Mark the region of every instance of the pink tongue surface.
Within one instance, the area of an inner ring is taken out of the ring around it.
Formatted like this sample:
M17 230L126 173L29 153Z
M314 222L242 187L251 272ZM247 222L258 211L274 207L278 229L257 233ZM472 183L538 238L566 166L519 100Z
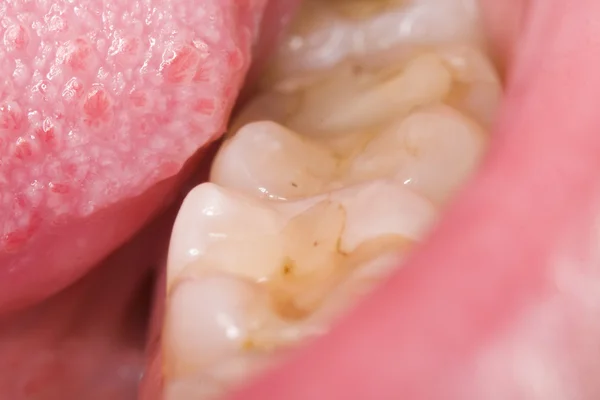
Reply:
M0 369L0 399L52 399L129 400L137 397L140 377L144 376L145 390L140 398L160 398L160 362L156 337L151 338L149 359L145 354L148 331L147 320L150 276L164 258L168 239L182 188L177 184L196 168L196 172L185 186L204 180L210 157L200 158L214 150L214 145L197 153L185 169L191 172L167 180L148 190L160 178L138 157L155 152L158 166L162 160L176 160L179 164L222 130L229 110L237 95L250 53L249 35L256 27L249 19L261 24L261 37L254 51L260 58L269 51L297 0L276 0L268 4L261 21L262 2L218 1L220 14L202 14L210 11L209 1L202 2L203 10L186 3L163 6L162 12L181 17L186 12L192 13L177 27L179 34L195 24L197 15L207 15L213 25L207 24L192 36L197 40L209 36L216 46L202 63L210 68L192 62L191 67L215 76L215 82L167 83L163 70L150 73L154 86L146 84L155 92L169 98L176 96L210 98L224 107L211 116L195 116L190 105L184 102L175 111L182 126L195 124L198 118L205 118L202 126L163 134L175 120L165 111L162 116L169 120L147 132L127 131L124 136L138 147L128 152L120 148L118 141L98 140L117 131L118 123L112 131L87 129L83 131L86 145L79 146L80 164L74 166L102 171L113 167L100 163L89 143L104 151L112 149L117 165L136 165L141 178L117 170L113 179L88 180L85 185L100 185L107 180L115 184L121 197L91 196L82 186L62 194L65 207L61 214L47 206L44 222L29 232L30 238L14 233L6 237L0 255ZM170 198L178 198L167 211L85 277L37 305L4 315L9 310L58 291L72 279L86 272L95 261L133 232ZM30 155L30 166L45 165L46 160L60 160L61 152L50 146ZM132 106L123 110L123 118L139 123L141 114L125 94L114 96L114 103ZM87 214L77 213L78 204L96 198L109 199L105 209ZM15 160L9 165L0 157L0 173L21 169L21 175L42 179L45 175L31 171ZM239 70L229 65L227 48L240 48L244 64ZM162 296L157 296L153 331L159 333ZM157 97L143 115L153 118L159 114ZM71 103L71 119L75 118L85 101ZM2 213L0 228L14 221L10 213ZM162 30L159 23L139 40L152 40L155 29ZM164 147L153 150L148 143L153 140L164 140ZM7 185L0 196L21 194ZM35 104L25 96L13 96L21 104ZM43 102L35 105L51 114L53 108ZM124 74L127 69L115 64L114 71ZM22 210L27 215L38 210L28 207ZM138 71L138 80L150 79L143 74ZM33 14L44 11L40 2ZM45 197L54 185L46 185ZM157 177L144 181L143 174ZM130 196L137 191L143 194L135 198ZM64 254L55 249L64 245ZM255 73L261 63L255 63ZM81 247L74 252L76 242ZM138 83L136 89L146 87Z
M0 139L0 314L41 299L61 289L82 275L92 266L125 241L173 197L184 164L200 148L222 133L247 69L266 0L175 0L171 1L83 0L74 3L66 0L11 2L0 3L0 33L4 39L0 46Z

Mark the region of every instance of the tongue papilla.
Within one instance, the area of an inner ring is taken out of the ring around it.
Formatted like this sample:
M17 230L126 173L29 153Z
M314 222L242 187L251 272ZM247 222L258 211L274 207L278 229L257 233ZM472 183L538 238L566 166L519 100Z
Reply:
M542 0L529 2L512 59L505 100L495 131L491 152L482 169L452 204L435 232L403 269L322 339L300 351L284 367L270 373L238 393L233 399L389 399L404 398L416 400L519 399L594 399L600 396L597 361L600 336L597 309L600 304L600 255L597 223L600 209L600 113L596 112L600 96L600 43L600 26L590 16L600 14L600 3L594 0L546 2Z

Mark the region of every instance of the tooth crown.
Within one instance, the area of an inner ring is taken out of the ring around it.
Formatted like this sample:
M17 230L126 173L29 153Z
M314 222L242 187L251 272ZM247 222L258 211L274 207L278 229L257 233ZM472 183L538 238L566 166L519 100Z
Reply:
M164 330L165 366L168 396L175 398L214 398L270 365L298 343L326 332L333 321L401 262L414 243L420 242L435 223L440 209L478 166L487 146L487 131L502 91L493 66L476 44L478 39L466 33L476 31L471 8L458 17L457 0L376 1L309 0L264 82L262 92L239 114L212 165L210 181L195 188L185 200L173 229L168 265L168 304ZM373 39L379 21L394 19L405 32L387 41Z

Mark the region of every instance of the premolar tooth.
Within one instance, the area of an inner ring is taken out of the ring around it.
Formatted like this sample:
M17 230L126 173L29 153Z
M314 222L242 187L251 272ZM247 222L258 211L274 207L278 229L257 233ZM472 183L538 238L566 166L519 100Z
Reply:
M373 140L355 161L351 175L355 179L369 179L382 176L394 176L437 203L445 201L455 188L466 179L478 164L486 147L486 136L478 125L453 109L445 106L438 106L413 113L405 119L385 131Z
M213 163L211 174L211 181L219 185L259 197L281 200L309 196L320 193L334 176L338 166L338 160L324 147L311 142L309 138L303 138L280 125L269 121L249 123L242 128L231 138L224 143Z

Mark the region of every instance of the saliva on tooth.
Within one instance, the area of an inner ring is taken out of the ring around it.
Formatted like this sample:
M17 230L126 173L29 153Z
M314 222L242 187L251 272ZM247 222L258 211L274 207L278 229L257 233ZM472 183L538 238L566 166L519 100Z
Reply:
M167 270L167 306L163 336L166 399L213 399L221 396L258 373L277 364L286 351L324 333L353 304L398 267L411 249L426 237L447 202L476 169L487 149L488 131L501 95L501 83L477 36L477 22L467 1L453 0L367 1L308 0L263 80L259 94L237 115L212 165L210 180L191 191L181 208L173 230Z

